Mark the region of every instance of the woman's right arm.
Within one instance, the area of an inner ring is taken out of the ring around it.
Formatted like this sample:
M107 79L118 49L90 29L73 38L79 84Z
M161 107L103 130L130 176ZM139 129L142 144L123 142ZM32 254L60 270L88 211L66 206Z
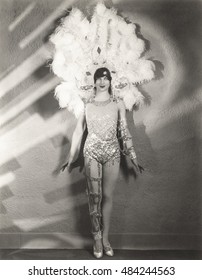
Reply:
M73 133L71 146L69 155L68 162L62 166L62 170L63 172L66 167L70 172L70 167L71 165L76 159L79 153L82 139L84 131L85 131L86 125L85 113L83 112L82 112L78 119L75 129Z

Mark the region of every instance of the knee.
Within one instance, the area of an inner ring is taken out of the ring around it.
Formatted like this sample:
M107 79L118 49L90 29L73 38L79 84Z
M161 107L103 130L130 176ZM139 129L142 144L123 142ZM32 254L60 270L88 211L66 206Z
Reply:
M96 205L100 202L100 198L98 196L94 196L93 200L95 205Z
M95 205L97 205L101 200L101 195L96 193L91 193L90 195L92 203Z
M108 203L112 203L113 199L113 194L111 193L104 193L103 195L103 199L105 203L107 202Z

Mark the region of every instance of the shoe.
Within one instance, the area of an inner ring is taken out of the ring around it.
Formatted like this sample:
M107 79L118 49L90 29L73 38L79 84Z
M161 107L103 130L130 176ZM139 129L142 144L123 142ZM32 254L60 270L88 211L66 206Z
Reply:
M103 257L103 248L101 248L97 249L94 245L93 247L93 255L96 256L94 257L98 259Z
M114 252L110 244L106 245L108 246L103 246L104 252L106 255L111 257L114 256Z

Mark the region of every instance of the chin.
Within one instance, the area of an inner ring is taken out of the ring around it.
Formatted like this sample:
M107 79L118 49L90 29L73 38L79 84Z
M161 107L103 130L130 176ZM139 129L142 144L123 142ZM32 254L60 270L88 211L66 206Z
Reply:
M100 86L99 90L102 91L108 91L108 88L106 87L101 88Z

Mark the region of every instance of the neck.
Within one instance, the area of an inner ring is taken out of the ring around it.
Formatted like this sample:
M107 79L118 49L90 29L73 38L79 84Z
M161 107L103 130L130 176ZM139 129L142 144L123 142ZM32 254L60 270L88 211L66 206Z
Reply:
M98 101L102 101L106 100L110 98L110 95L108 91L100 92L101 91L96 91L96 94L94 99Z

